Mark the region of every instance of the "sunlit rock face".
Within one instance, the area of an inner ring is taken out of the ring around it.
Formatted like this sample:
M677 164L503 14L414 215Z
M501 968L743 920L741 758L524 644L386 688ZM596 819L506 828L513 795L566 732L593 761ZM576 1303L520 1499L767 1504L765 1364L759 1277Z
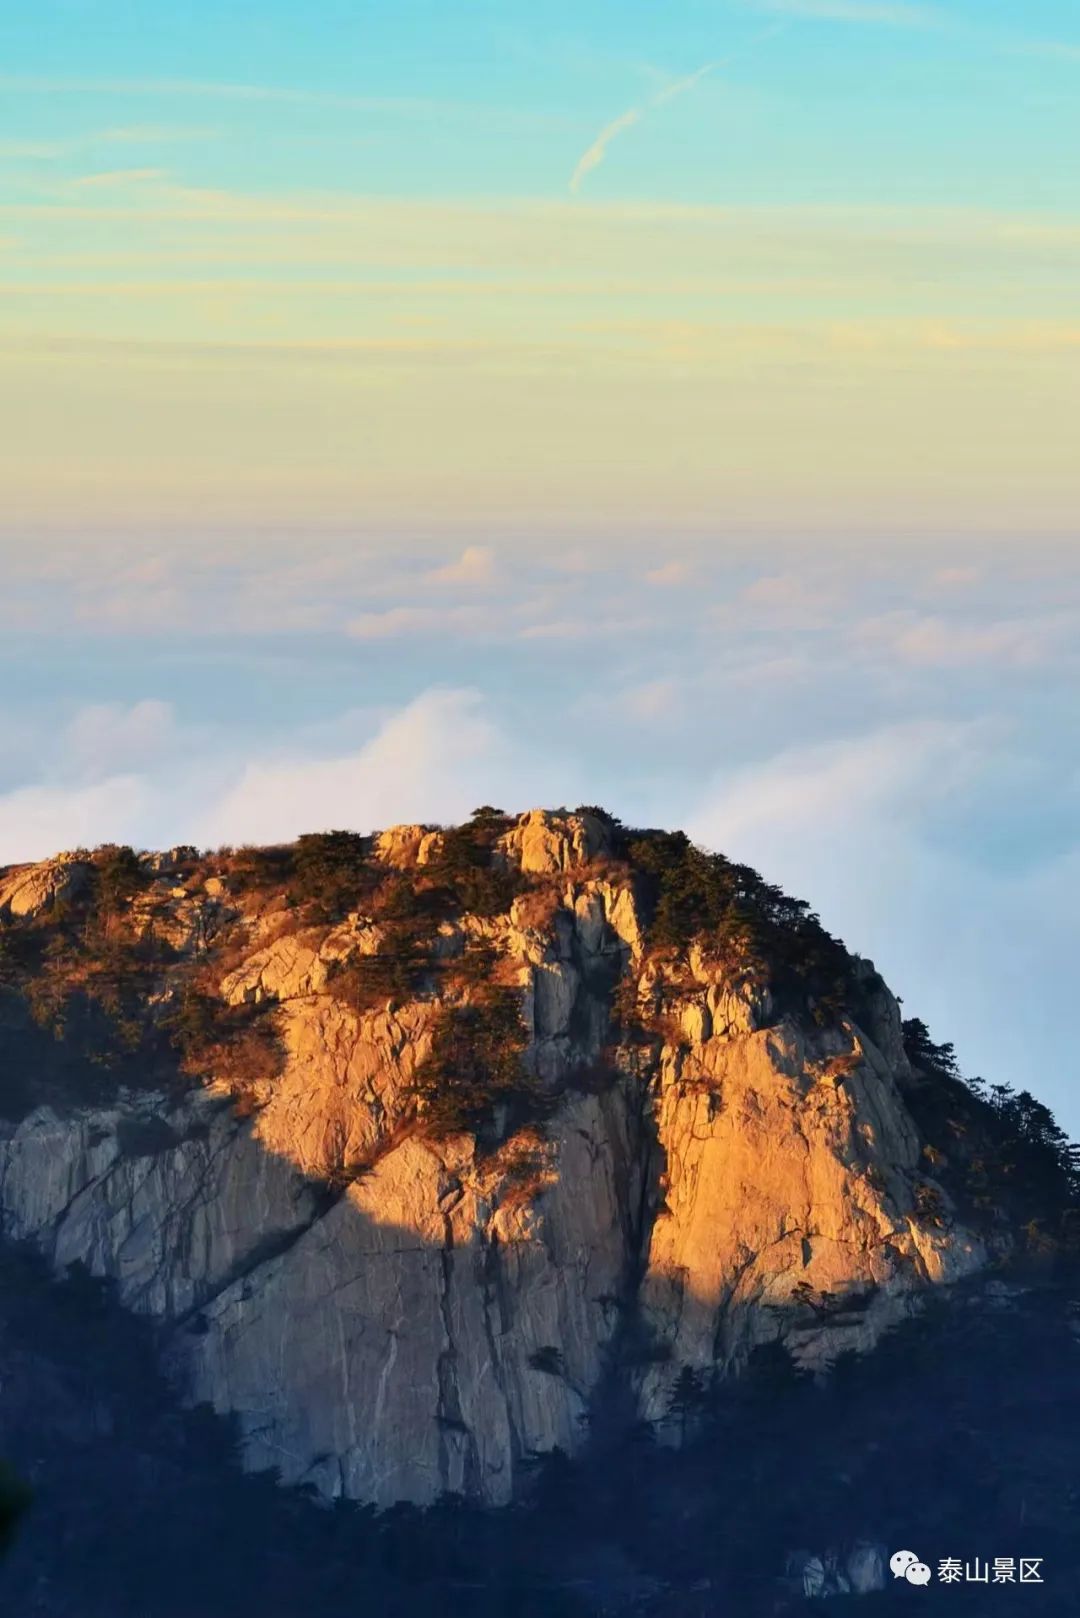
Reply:
M357 1008L339 989L341 962L379 956L401 932L365 904L320 926L299 926L276 894L234 895L228 877L147 860L150 886L131 907L154 917L175 955L146 1001L153 1019L196 967L224 1007L270 1006L282 1055L277 1070L250 1083L242 1109L227 1081L210 1070L180 1088L126 1087L104 1102L49 1098L0 1125L0 1202L6 1235L36 1242L59 1270L75 1261L114 1281L124 1302L161 1322L163 1353L186 1397L237 1415L248 1465L381 1506L458 1491L494 1504L510 1500L529 1456L582 1444L589 1414L617 1385L625 1408L658 1422L685 1367L707 1378L735 1373L754 1344L781 1338L805 1364L822 1365L845 1348L865 1349L927 1289L979 1267L984 1254L932 1180L902 1094L907 1074L896 1002L865 963L852 963L853 1004L813 1018L781 1004L767 983L719 960L701 940L660 950L651 945L648 886L597 815L531 812L508 826L490 848L490 867L523 883L503 910L479 915L450 906L430 927L431 971L412 991ZM480 945L521 1008L524 1070L547 1101L533 1121L484 1132L426 1130L415 1092L448 1009L480 992L444 976ZM401 882L438 868L443 834L407 826L380 834L370 856ZM0 891L11 921L53 904L75 868L63 860L3 876ZM207 914L229 934L227 955L207 943Z
M35 917L76 896L86 886L89 866L75 855L63 855L51 860L11 869L0 878L0 918L18 918Z

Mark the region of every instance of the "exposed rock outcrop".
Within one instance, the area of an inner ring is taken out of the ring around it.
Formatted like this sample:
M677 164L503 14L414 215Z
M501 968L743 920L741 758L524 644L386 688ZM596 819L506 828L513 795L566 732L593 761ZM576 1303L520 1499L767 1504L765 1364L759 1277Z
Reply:
M0 918L26 918L38 916L75 897L86 889L90 876L90 865L73 853L37 864L12 868L0 878Z
M592 813L552 814L535 809L522 816L515 827L502 841L507 857L525 873L549 873L569 870L611 850L611 837L607 825Z
M457 1491L497 1504L509 1499L528 1455L580 1444L589 1408L615 1375L647 1419L663 1418L682 1370L710 1376L734 1371L753 1344L780 1338L807 1364L821 1365L842 1348L865 1348L926 1289L979 1267L983 1251L927 1176L921 1143L902 1096L905 1066L897 1005L865 962L852 965L853 1005L819 1018L780 1004L766 983L713 959L703 945L653 950L641 883L598 816L531 812L500 836L492 859L521 876L522 888L502 914L443 914L429 929L429 963L412 988L360 1008L337 994L340 964L381 955L388 923L361 908L323 927L294 925L273 895L243 901L213 872L173 892L167 862L131 912L157 898L179 958L146 1001L148 1018L168 1006L193 959L214 970L204 916L231 916L230 961L215 972L214 991L228 1007L272 1006L283 1060L255 1086L240 1117L227 1084L210 1071L180 1094L120 1092L108 1106L41 1106L0 1126L0 1202L6 1234L35 1241L58 1269L75 1261L114 1281L125 1303L161 1321L170 1365L187 1396L238 1415L248 1464L379 1506ZM414 1091L442 1018L476 991L445 975L481 944L519 1000L527 1041L523 1061L550 1100L543 1118L501 1132L427 1133ZM61 860L7 878L0 899L16 922L49 907L77 867ZM400 872L436 868L439 834L409 826L381 834L373 858Z
M378 834L374 841L374 851L377 858L387 865L404 870L429 864L437 855L442 839L442 832L436 828L413 824L392 827Z

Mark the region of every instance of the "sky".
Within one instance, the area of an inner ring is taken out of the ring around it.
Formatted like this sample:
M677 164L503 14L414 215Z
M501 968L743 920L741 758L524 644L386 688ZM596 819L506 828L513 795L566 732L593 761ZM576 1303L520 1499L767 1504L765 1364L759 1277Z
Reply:
M8 517L33 522L271 520L494 521L534 516L881 528L883 516L913 527L1068 529L1080 487L1072 430L1080 373L1080 28L1072 0L947 0L939 6L876 0L548 0L540 8L513 0L259 1L44 0L0 9L0 404Z
M101 841L225 843L284 837L319 826L455 819L477 804L604 803L629 822L680 825L812 901L829 928L867 956L971 1072L1033 1088L1080 1134L1069 1009L1080 935L1079 513L1080 509L1080 17L1064 0L897 3L887 0L411 3L44 0L0 14L0 862Z

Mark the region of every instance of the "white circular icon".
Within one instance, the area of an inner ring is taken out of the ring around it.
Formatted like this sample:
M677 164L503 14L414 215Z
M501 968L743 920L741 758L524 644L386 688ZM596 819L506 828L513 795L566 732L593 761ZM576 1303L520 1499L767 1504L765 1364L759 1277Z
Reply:
M893 1554L890 1560L890 1567L895 1578L903 1578L907 1577L909 1569L921 1565L918 1556L910 1550L902 1550Z
M920 1562L917 1562L907 1568L905 1575L908 1582L914 1585L927 1585L931 1578L931 1570L929 1566Z

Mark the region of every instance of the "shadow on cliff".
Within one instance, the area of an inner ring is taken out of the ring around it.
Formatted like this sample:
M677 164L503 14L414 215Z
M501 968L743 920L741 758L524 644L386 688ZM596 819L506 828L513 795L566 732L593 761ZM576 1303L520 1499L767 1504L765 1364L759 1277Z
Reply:
M631 1618L711 1618L729 1612L748 1618L818 1611L779 1580L786 1553L802 1545L818 1554L860 1541L914 1547L932 1566L945 1557L1042 1557L1043 1589L993 1591L993 1611L1073 1615L1080 1605L1080 1556L1073 1532L1077 1502L1072 1434L1080 1411L1066 1292L966 1299L905 1326L871 1359L844 1365L828 1386L801 1379L784 1359L769 1354L720 1402L695 1414L682 1451L659 1448L641 1431L572 1462L557 1454L536 1467L517 1506L493 1513L450 1500L426 1512L318 1506L301 1491L239 1470L234 1427L203 1409L182 1411L160 1373L153 1324L119 1307L108 1287L79 1271L58 1283L33 1252L0 1245L0 1448L32 1490L32 1501L0 1572L3 1610L40 1618L295 1618L372 1611L394 1618ZM933 1586L919 1598L931 1612L986 1614L992 1606L982 1586ZM912 1594L891 1588L866 1598L866 1613L906 1613Z
M378 1513L350 1502L317 1503L312 1486L282 1487L276 1471L245 1472L238 1420L186 1405L161 1367L180 1329L198 1331L208 1295L181 1322L143 1316L119 1304L115 1280L101 1281L77 1265L58 1278L30 1244L0 1243L0 1454L30 1487L30 1501L9 1556L0 1567L0 1601L9 1611L46 1618L298 1618L307 1612L351 1614L358 1602L391 1618L496 1618L587 1615L620 1609L610 1604L644 1587L632 1563L606 1545L554 1543L547 1532L546 1479L561 1470L561 1457L521 1457L521 1498L515 1507L495 1514L450 1496L424 1511L404 1505ZM295 1230L256 1240L239 1269L222 1278L212 1295L237 1286L334 1213L363 1247L374 1231L345 1188L298 1180L303 1217ZM159 1140L120 1131L125 1154L141 1160L176 1146L167 1129ZM423 1246L416 1230L377 1226L379 1249ZM540 1355L531 1375L563 1376ZM449 1443L461 1442L452 1413L443 1417ZM236 1121L244 1140L255 1142L254 1119ZM308 1333L321 1330L317 1309L301 1323Z
M577 1594L572 1586L581 1562L538 1550L524 1571L502 1552L503 1521L452 1498L424 1513L405 1506L374 1516L355 1504L315 1505L311 1485L283 1489L273 1468L254 1475L241 1471L239 1422L181 1406L182 1391L162 1372L182 1333L205 1334L205 1311L227 1292L242 1299L250 1280L313 1232L369 1262L408 1250L444 1255L431 1233L380 1221L355 1204L356 1176L313 1178L258 1138L258 1116L232 1115L230 1128L259 1184L258 1158L270 1159L289 1179L290 1222L272 1230L252 1228L250 1244L178 1318L148 1317L120 1306L115 1281L93 1280L85 1270L51 1278L41 1257L8 1244L0 1248L0 1452L32 1486L32 1504L0 1581L12 1611L76 1618L215 1618L351 1610L358 1584L382 1612L413 1618L430 1612L492 1614L593 1611L588 1577ZM46 1105L61 1118L89 1108L130 1110L115 1127L123 1163L146 1165L136 1180L197 1137L185 1104L203 1093L166 1044L148 1063L145 1049L131 1060L96 1060L92 1009L74 1014L60 1034L40 1029L15 996L5 993L0 1010L0 1115L13 1127ZM455 1406L453 1354L443 1353L438 1364L440 1441L449 1452L467 1449L472 1437ZM337 1334L341 1298L317 1300L298 1323L304 1332ZM537 1344L526 1375L567 1380L554 1344ZM476 1239L456 1252L486 1286L490 1255ZM647 1213L649 1189L642 1178L626 1216L629 1233ZM524 1492L544 1458L518 1453L515 1460ZM141 1099L164 1095L170 1111L147 1114ZM619 1291L632 1292L635 1251ZM110 1251L110 1270L122 1273L123 1253ZM173 1232L178 1257L189 1238Z
M361 1607L394 1618L419 1618L434 1611L455 1615L542 1614L547 1595L510 1582L487 1589L462 1547L464 1520L447 1513L390 1512L377 1522L372 1512L346 1503L330 1508L315 1504L304 1490L280 1488L272 1474L250 1475L240 1469L235 1426L203 1407L183 1411L158 1367L158 1334L150 1322L120 1307L108 1286L77 1270L59 1282L29 1249L0 1243L0 1449L31 1495L0 1573L0 1602L6 1612L50 1618L300 1618L309 1613L345 1615ZM469 1537L483 1532L483 1514L470 1514Z
M121 1309L111 1287L80 1273L58 1282L29 1251L0 1248L0 1449L34 1493L0 1581L8 1611L48 1618L282 1618L354 1612L358 1604L394 1618L541 1618L635 1614L645 1618L712 1618L720 1610L750 1616L813 1610L778 1581L787 1552L804 1545L818 1553L856 1540L913 1545L929 1562L939 1557L1043 1557L1048 1588L1022 1597L1042 1613L1071 1614L1080 1608L1080 1562L1073 1527L1079 1503L1070 1435L1080 1417L1068 1291L993 1299L974 1291L899 1330L866 1362L846 1362L826 1385L802 1379L781 1349L761 1355L744 1381L710 1392L687 1385L669 1415L684 1446L670 1449L634 1420L626 1369L650 1349L630 1308L664 1170L643 1110L622 1321L579 1456L519 1457L523 1490L516 1506L494 1514L450 1498L425 1512L403 1506L380 1514L349 1504L317 1505L304 1488L280 1488L273 1472L242 1473L236 1421L182 1405L160 1369L172 1324ZM287 1157L297 1188L296 1226L254 1241L238 1269L219 1279L215 1294L240 1284L334 1214L358 1250L438 1247L415 1230L372 1222L344 1187L303 1179ZM9 1115L48 1098L60 1106L115 1101L124 1073L79 1063L78 1049L51 1051L38 1071L34 1032L17 1028L4 1065L36 1073L32 1091L8 1092ZM945 1613L987 1611L980 1589L927 1590L922 1603ZM126 1155L145 1160L175 1147L175 1136L134 1131L120 1137ZM867 1611L907 1611L910 1591L869 1596ZM248 1150L265 1151L251 1117L235 1125ZM154 1081L186 1084L166 1063ZM533 1374L562 1374L550 1356ZM318 1332L317 1312L301 1323Z

